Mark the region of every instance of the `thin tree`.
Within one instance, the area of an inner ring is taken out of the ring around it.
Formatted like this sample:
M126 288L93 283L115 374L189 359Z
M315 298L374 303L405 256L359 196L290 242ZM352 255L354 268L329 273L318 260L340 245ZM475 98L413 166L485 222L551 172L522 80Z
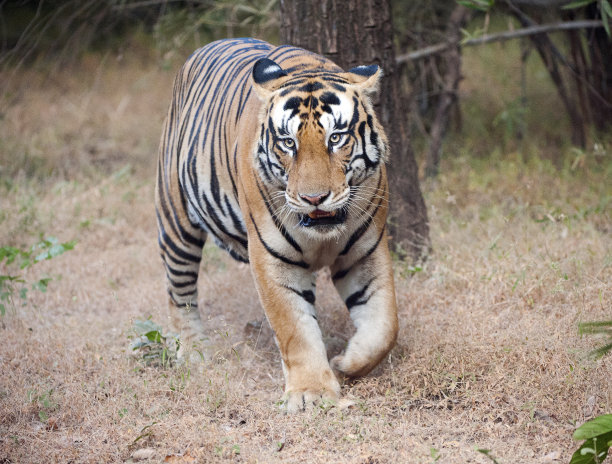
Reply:
M329 58L345 69L365 64L377 64L383 68L384 73L378 98L373 104L389 138L391 150L389 173L391 204L389 224L394 246L399 253L414 260L422 258L430 248L429 227L426 208L419 185L418 171L410 141L406 99L401 91L395 56L390 0L324 0L313 2L294 0L281 0L281 41L316 52Z

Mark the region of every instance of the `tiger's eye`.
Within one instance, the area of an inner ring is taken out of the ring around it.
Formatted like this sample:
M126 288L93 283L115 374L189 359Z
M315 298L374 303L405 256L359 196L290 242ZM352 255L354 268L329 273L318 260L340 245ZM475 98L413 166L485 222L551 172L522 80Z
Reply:
M282 142L285 146L285 147L289 149L293 149L295 146L295 142L293 139L289 138L285 138L281 140L283 141Z
M340 141L341 137L340 134L336 133L334 133L330 135L329 140L332 144L336 144Z

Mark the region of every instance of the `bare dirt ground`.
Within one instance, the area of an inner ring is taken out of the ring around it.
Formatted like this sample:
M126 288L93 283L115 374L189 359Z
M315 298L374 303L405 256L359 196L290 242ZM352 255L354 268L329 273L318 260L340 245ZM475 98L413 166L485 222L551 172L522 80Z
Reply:
M0 245L30 246L41 233L79 242L73 250L24 272L26 281L53 276L46 293L34 292L0 318L0 463L84 462L214 462L469 463L566 463L577 445L571 432L586 419L612 411L612 356L594 361L585 355L598 341L578 336L578 322L610 318L612 311L612 246L610 153L589 156L571 168L524 160L517 154L475 165L465 157L443 166L441 179L423 186L430 215L434 253L422 269L395 264L401 331L396 349L371 375L343 387L342 396L353 401L352 407L329 407L291 416L283 415L276 404L284 389L279 358L268 326L248 323L264 319L248 269L208 244L200 282L200 304L210 340L202 372L188 367L147 366L129 348L135 320L149 318L167 328L163 269L157 251L153 201L155 150L171 87L172 73L134 63L90 61L55 82L38 85L36 76L26 75L3 114L1 130ZM338 350L351 334L347 312L322 271L318 280L317 309L329 349Z

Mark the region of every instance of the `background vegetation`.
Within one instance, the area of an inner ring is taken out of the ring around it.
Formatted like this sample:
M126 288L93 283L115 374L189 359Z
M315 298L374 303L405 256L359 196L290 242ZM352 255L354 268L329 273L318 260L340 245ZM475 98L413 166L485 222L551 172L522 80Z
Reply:
M588 125L585 147L571 144L571 123L548 70L536 53L525 54L526 39L463 49L458 104L451 113L438 177L424 179L432 111L437 95L415 63L406 71L406 89L420 96L408 110L431 223L433 255L420 267L397 262L395 267L401 326L397 349L373 375L343 387L344 404L297 417L284 417L274 408L282 390L281 369L271 333L262 315L248 269L207 244L200 293L209 336L204 372L172 364L173 337L167 331L163 272L157 251L152 197L157 145L176 70L194 48L223 35L253 35L275 42L279 31L275 2L3 2L0 84L0 242L4 255L26 253L37 262L20 270L17 260L0 262L0 275L17 275L28 285L45 282L47 292L30 291L23 306L20 295L0 319L3 347L0 360L0 462L224 461L345 462L568 462L580 443L571 438L580 424L612 411L611 356L594 359L587 354L609 339L580 336L579 323L610 319L612 303L612 167L609 133ZM350 323L324 272L318 282L317 309L329 351L340 350L351 333ZM505 10L474 14L465 29L472 35L518 27ZM432 17L423 13L411 27L409 11L396 4L397 46ZM63 254L37 261L36 244L44 251L61 244ZM564 35L550 36L564 52ZM594 435L581 431L575 438L590 441Z

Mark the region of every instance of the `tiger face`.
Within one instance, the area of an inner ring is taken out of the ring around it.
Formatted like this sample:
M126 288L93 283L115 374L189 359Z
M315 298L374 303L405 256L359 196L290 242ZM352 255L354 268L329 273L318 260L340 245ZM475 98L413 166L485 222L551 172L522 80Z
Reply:
M253 81L258 94L264 103L261 117L262 123L256 150L256 167L262 182L284 193L280 216L285 222L305 228L315 234L339 233L355 208L351 208L356 188L374 174L385 159L387 144L371 106L369 95L376 90L381 72L378 66L366 66L328 76L327 79L288 75L279 65L267 58L256 63L253 73Z

